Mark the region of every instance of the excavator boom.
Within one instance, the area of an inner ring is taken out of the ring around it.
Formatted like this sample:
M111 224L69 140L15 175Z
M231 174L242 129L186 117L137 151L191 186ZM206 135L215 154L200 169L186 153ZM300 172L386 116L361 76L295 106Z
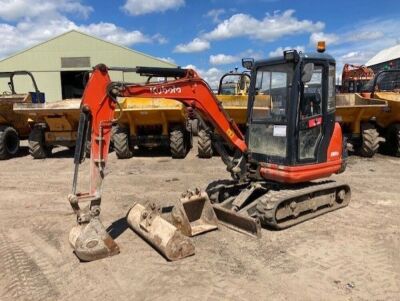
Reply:
M118 105L118 97L163 98L173 99L181 102L189 109L195 111L205 127L211 126L228 142L242 154L248 150L242 134L232 119L229 118L205 81L199 77L193 69L136 67L132 68L108 68L102 64L95 67L87 85L82 99L77 141L74 160L75 169L72 192L68 198L71 205L77 216L78 225L70 232L70 242L79 258L88 261L114 255L119 252L119 248L106 231L99 220L102 188L105 167L107 162L110 143L115 110ZM157 240L156 248L172 261L193 254L194 247L161 218L151 218L165 225L157 228L173 229L158 235L164 237L164 241ZM136 84L121 82L112 82L108 74L108 70L115 70L138 73L149 77L174 77L169 81L140 84ZM131 208L129 221L135 222L138 227L133 227L135 231L142 231L143 227L147 227L147 232L140 235L155 244L153 240L148 235L152 225L147 217L145 224L140 219L142 215L148 217L157 216L156 206L144 207L138 204L135 208ZM90 170L90 185L88 193L77 193L77 186L79 165L85 158L86 142L91 139ZM222 159L232 173L239 173L238 164L231 160L221 144L218 148ZM216 228L216 217L210 205L207 216L210 222L203 229L208 231ZM196 198L204 202L209 200L203 196L189 198ZM90 204L82 209L79 204L86 201ZM186 206L195 202L187 201ZM120 107L119 115L123 113Z

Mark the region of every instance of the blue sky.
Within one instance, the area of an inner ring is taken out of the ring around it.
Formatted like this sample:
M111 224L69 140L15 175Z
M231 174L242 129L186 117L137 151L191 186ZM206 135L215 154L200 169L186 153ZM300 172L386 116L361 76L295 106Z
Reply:
M222 73L240 65L240 57L251 56L258 58L265 58L281 53L284 48L296 48L303 51L314 51L316 40L326 39L328 52L336 58L339 69L344 62L363 64L380 50L400 43L400 2L384 0L378 1L322 1L306 0L300 1L278 0L212 0L208 1L182 0L121 0L117 1L73 0L0 0L0 58L72 29L76 29L175 63L181 66L195 67L209 82L215 82Z

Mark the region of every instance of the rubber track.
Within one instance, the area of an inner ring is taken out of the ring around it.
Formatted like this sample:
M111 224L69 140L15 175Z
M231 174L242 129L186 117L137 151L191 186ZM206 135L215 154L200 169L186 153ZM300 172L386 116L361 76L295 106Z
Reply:
M271 190L266 194L260 198L259 203L263 199L267 200L269 210L260 210L260 212L265 212L260 217L262 225L279 229L284 229L318 216L338 209L347 206L350 200L350 188L345 184L338 183L333 181L323 181L325 182L303 184L295 188L283 189L278 191L274 190ZM282 222L277 221L275 215L278 208L289 199L291 201L302 196L321 192L325 190L328 191L341 186L348 187L349 200L340 204L336 203L331 207L323 207L314 212L307 213L296 218L287 220ZM265 207L265 205L261 205L261 207Z
M200 130L198 134L198 157L201 158L210 158L213 156L212 141L210 135L204 130Z

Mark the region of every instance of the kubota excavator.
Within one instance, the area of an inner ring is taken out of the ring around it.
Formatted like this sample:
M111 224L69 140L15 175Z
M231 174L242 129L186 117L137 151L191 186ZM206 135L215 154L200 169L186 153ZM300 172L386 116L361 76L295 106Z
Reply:
M284 52L282 57L254 62L251 58L242 60L243 66L251 71L248 107L248 130L245 137L225 112L206 82L193 69L139 67L133 68L109 68L104 65L96 66L87 84L82 101L80 121L75 156L75 170L72 193L68 198L77 216L77 225L70 231L70 242L77 256L84 261L90 261L119 253L119 247L106 231L99 218L104 170L107 160L115 108L118 104L117 97L129 97L168 98L178 100L196 113L204 128L208 128L211 136L215 128L219 134L212 142L233 178L231 182L216 182L207 189L208 196L198 191L187 194L183 201L184 215L172 214L178 228L186 221L192 222L191 235L213 229L214 225L201 222L213 220L214 211L218 221L234 229L259 237L261 226L282 229L347 205L350 200L350 186L330 180L316 181L345 170L346 156L340 125L335 122L335 60L329 55L322 53L303 54L291 49ZM135 205L128 215L128 223L143 237L170 259L178 259L180 253L193 254L193 245L179 238L167 222L163 223L157 214L159 208L154 204L134 210ZM110 81L108 70L120 70L134 72L144 76L173 77L172 81L140 84ZM77 193L78 168L84 157L86 137L91 132L90 187L89 193ZM208 198L213 202L212 210L203 215L197 211L207 210L205 203L190 208L191 201ZM223 139L236 149L236 155L230 157L219 139ZM168 239L164 241L162 235L155 235L152 231L167 232ZM90 204L81 209L79 203L86 201Z

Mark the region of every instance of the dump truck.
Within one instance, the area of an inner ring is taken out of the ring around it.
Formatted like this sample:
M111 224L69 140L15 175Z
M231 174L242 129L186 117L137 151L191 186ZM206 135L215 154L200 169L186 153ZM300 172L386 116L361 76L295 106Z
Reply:
M252 72L248 106L248 129L245 137L236 124L227 114L206 82L193 69L136 67L137 74L167 75L176 79L161 83L138 84L123 82L111 82L108 72L113 69L101 64L95 67L83 94L74 163L74 174L71 192L67 198L76 216L76 224L70 231L69 241L77 257L83 261L91 261L119 254L120 248L100 221L102 193L111 137L112 126L116 122L114 113L118 97L159 98L161 90L162 97L176 100L195 111L203 126L215 128L221 138L237 151L231 157L219 139L211 139L233 180L218 183L205 193L195 190L184 195L171 212L171 223L162 217L162 209L153 202L145 206L135 201L127 215L127 224L169 260L176 260L195 254L195 247L186 235L194 235L218 229L220 222L235 230L257 237L261 236L261 226L278 229L284 229L318 216L347 206L351 198L350 188L347 184L325 179L334 174L343 172L346 165L345 147L341 127L335 120L335 59L326 53L299 53L295 50L287 50L279 57L258 61L246 60L241 64ZM79 192L78 181L79 167L83 159L85 145L89 132L91 136L91 155L89 191ZM269 105L259 107L258 101Z
M28 138L31 131L30 125L26 116L18 114L12 110L14 105L23 104L42 103L45 101L45 97L44 93L40 92L37 86L34 76L29 71L12 71L10 72L0 72L0 78L8 78L8 84L10 91L3 92L0 96L0 160L8 159L18 154L20 144L20 140ZM33 92L21 93L16 92L15 87L15 82L16 76L27 76L31 79L34 90Z
M377 117L387 112L388 108L387 102L379 99L367 98L358 93L345 93L336 95L336 119L341 125L344 134L347 139L348 150L355 152L364 157L372 157L377 153L381 143L385 141L384 137L381 136L376 125Z
M388 70L383 70L379 72L364 86L361 94L364 98L371 99L379 99L387 102L389 108L380 112L376 117L375 123L379 132L386 140L382 147L383 152L396 156L400 156L400 69L390 69Z
M235 122L244 134L246 130L248 92L250 81L250 75L246 72L238 73L240 72L230 72L224 74L220 79L217 93L217 97L224 109ZM200 125L198 133L198 158L211 158L215 152L212 146L211 138L212 134L207 132L207 130Z
M132 157L137 148L154 147L164 146L169 148L173 158L184 158L192 144L191 132L187 124L186 110L181 103L168 99L161 99L153 100L138 98L121 98L118 103L123 113L118 123L114 124L112 139L114 149L118 158L123 159ZM68 99L60 101L40 104L22 103L14 106L14 112L29 119L32 130L29 136L29 145L30 153L34 159L42 159L51 156L53 147L62 146L71 148L75 147L79 119L80 99ZM88 143L87 156L90 155L90 148ZM119 108L115 114L120 114Z
M29 144L29 152L34 159L43 159L52 155L53 148L57 146L64 146L73 149L76 143L77 131L79 121L80 99L68 99L60 101L43 103L22 103L14 105L14 112L29 118L31 130L28 140Z
M129 97L120 99L120 106L123 112L117 124L113 127L112 140L115 152L119 159L126 159L132 157L137 149L161 147L168 148L173 158L184 158L192 146L192 136L191 127L188 121L187 111L182 104L174 100L161 98L155 99L135 98ZM162 94L162 90L154 92Z

